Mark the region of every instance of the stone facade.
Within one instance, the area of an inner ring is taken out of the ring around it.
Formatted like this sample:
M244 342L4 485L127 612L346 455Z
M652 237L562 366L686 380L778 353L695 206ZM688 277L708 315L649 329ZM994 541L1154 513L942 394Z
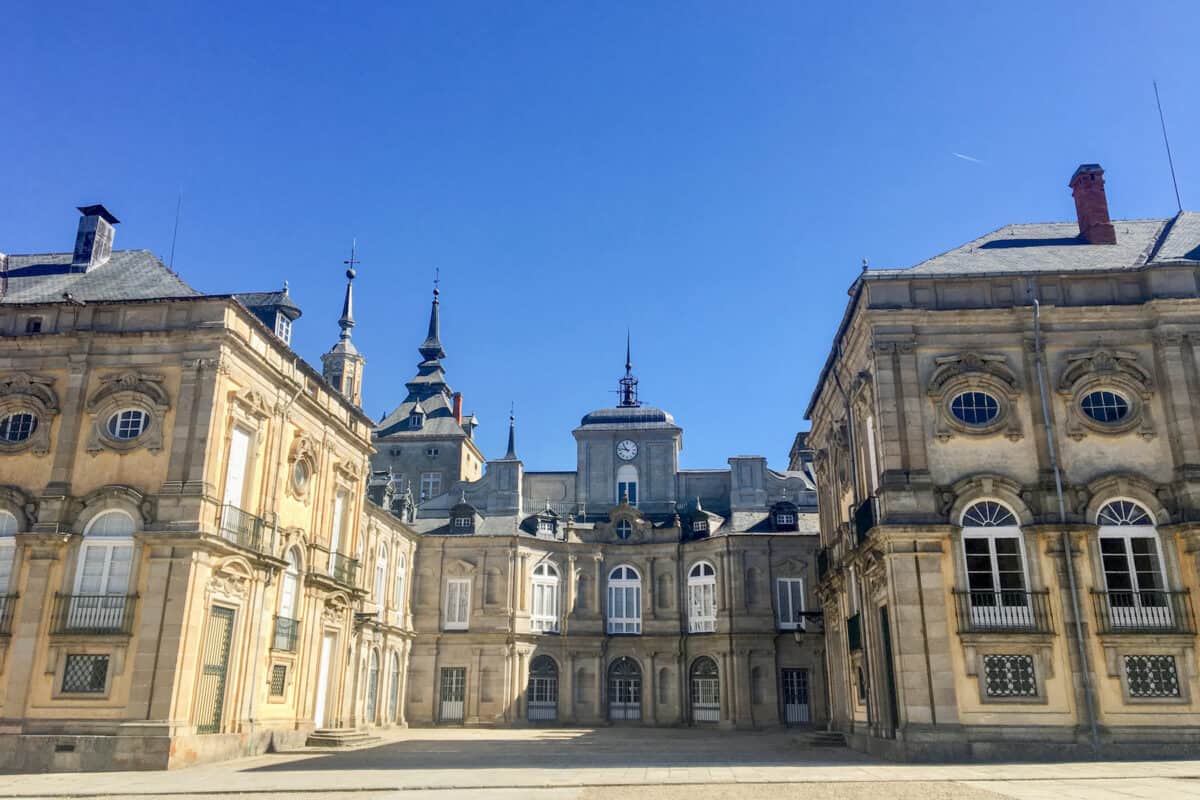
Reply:
M1167 220L1109 221L1100 167L1084 164L1071 180L1079 212L1077 236L1074 223L1010 226L908 270L865 271L852 287L849 306L808 411L820 503L822 547L820 595L825 614L834 726L862 748L900 758L972 758L1086 755L1094 751L1144 756L1192 753L1200 740L1200 704L1193 595L1198 585L1200 454L1194 399L1200 390L1195 338L1200 328L1200 216L1186 212Z

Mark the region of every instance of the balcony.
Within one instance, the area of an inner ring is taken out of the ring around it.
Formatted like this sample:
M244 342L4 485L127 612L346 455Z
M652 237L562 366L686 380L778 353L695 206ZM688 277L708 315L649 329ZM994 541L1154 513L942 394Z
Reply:
M954 590L959 633L1033 633L1048 634L1053 633L1048 590L1036 591L982 591Z
M271 649L289 652L295 652L297 646L300 624L299 620L275 616L272 644Z
M1195 626L1188 592L1148 591L1091 591L1098 629L1101 634L1158 634L1165 633L1194 634Z
M0 635L11 635L14 611L18 595L14 594L0 595Z
M861 615L857 613L846 619L846 628L848 648L850 652L862 651Z
M263 552L263 535L264 525L263 520L235 506L227 504L222 507L219 528L221 536L227 540L242 547L257 551Z
M51 633L62 634L127 635L132 633L134 610L138 594L111 595L56 594L54 600Z
M873 497L867 497L853 512L853 528L856 546L862 545L867 539L870 532L878 523L877 506L877 499Z

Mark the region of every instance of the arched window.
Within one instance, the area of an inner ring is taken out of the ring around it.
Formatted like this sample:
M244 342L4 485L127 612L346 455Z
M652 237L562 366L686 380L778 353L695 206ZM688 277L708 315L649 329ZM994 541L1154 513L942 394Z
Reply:
M709 657L700 657L693 662L690 674L690 695L693 722L718 722L720 714L719 691L719 675L716 663Z
M532 578L532 605L530 621L531 630L535 632L557 632L559 628L559 590L560 584L558 572L551 563L544 561L535 567Z
M1160 541L1153 519L1143 506L1128 500L1114 500L1098 511L1099 541L1110 621L1114 628L1169 627L1173 620L1168 598Z
M370 724L376 723L376 717L380 664L378 651L373 649L370 652L367 686L366 709L366 721Z
M641 634L641 585L640 576L636 569L627 565L621 565L612 570L608 579L608 620L607 629L609 634Z
M405 591L406 569L406 557L403 552L398 552L395 576L394 596L395 616L396 616L395 623L403 626L406 603Z
M611 663L608 673L608 708L610 720L641 720L641 671L637 662L627 657L621 657Z
M287 564L281 582L279 608L275 623L273 649L295 651L299 626L297 601L300 578L300 556L297 548L293 547L288 550L285 557Z
M620 503L627 499L629 504L636 507L638 503L638 473L636 467L628 463L619 467L617 474L617 491L616 502Z
M4 617L8 609L8 602L7 596L12 588L12 576L14 565L16 547L15 547L18 524L15 516L8 511L0 511L0 620Z
M993 500L982 500L971 505L963 512L961 522L971 618L972 625L979 626L1017 627L1029 625L1032 621L1029 589L1022 537L1017 518L1009 508Z
M527 697L527 718L531 721L554 721L557 717L558 681L558 670L556 662L549 655L539 655L531 661Z
M712 632L716 630L716 585L715 570L710 563L702 561L694 565L688 573L689 625L689 633Z
M101 513L92 519L84 533L83 543L79 551L73 593L68 614L68 628L78 630L122 630L126 621L126 610L132 570L134 519L126 512L113 510Z
M389 701L387 717L388 721L395 723L399 722L400 671L400 660L397 652L393 651L391 655L391 665L389 687Z
M378 606L377 614L380 620L384 620L386 616L386 586L388 553L386 544L380 543L378 548L375 566L374 599Z

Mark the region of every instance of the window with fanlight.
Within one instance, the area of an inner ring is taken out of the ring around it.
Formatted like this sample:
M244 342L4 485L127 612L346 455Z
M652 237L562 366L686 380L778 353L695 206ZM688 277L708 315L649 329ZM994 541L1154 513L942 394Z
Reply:
M963 546L972 621L977 624L1023 626L1031 621L1029 586L1023 540L1017 518L1007 506L994 500L980 500L966 508L961 516Z
M641 634L642 592L640 573L632 566L621 565L611 571L608 578L608 598L607 631L611 634Z
M542 562L535 567L532 577L532 603L530 621L531 630L543 633L553 633L559 630L560 587L559 574L556 568L550 562Z
M689 571L687 581L689 608L688 624L690 633L715 632L717 611L716 600L716 576L714 567L709 562L703 561L695 564Z
M1174 622L1169 601L1160 539L1153 519L1144 506L1131 500L1119 499L1105 504L1098 512L1096 521L1099 526L1099 544L1110 623L1116 627L1168 627Z

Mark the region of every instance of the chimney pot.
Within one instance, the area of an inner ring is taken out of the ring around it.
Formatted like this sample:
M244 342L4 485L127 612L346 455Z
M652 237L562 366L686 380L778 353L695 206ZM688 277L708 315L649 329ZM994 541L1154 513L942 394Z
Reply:
M455 392L453 396L453 412L454 418L457 424L461 425L463 420L463 397L461 392Z
M1116 244L1115 230L1110 219L1105 189L1104 171L1100 164L1080 164L1069 183L1075 201L1080 237L1092 244Z
M101 204L77 207L82 215L79 223L72 261L72 269L85 272L106 262L110 258L114 236L114 226L120 221Z

